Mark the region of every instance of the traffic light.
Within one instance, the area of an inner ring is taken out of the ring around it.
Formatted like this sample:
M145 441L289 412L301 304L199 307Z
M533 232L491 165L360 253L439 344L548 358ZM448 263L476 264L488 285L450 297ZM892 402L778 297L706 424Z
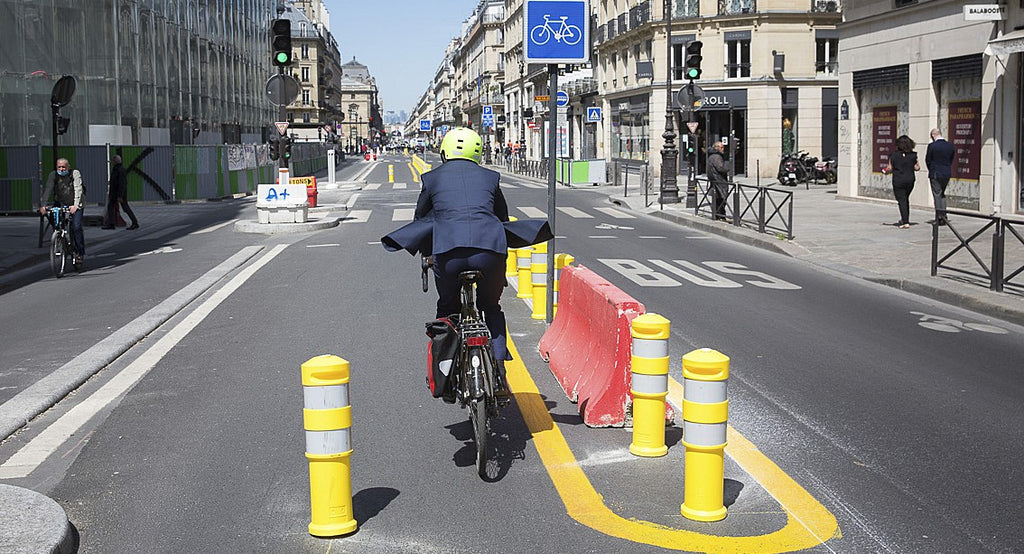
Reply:
M291 63L292 59L291 32L291 23L289 19L276 19L272 21L272 43L273 63L279 67L286 67Z
M65 134L68 130L70 122L70 118L56 116L57 120L57 134L61 135Z
M697 138L694 133L687 134L686 147L687 154L691 156L695 153L695 147Z
M693 40L686 45L685 64L685 78L693 80L699 78L702 72L701 67L702 56L701 55L701 49L703 45L701 41Z
M281 152L281 156L284 160L288 160L291 156L291 152L292 142L291 138L286 135L281 137L281 141L282 147Z
M275 137L270 139L269 146L269 153L271 160L275 160L275 161L279 159L279 138Z

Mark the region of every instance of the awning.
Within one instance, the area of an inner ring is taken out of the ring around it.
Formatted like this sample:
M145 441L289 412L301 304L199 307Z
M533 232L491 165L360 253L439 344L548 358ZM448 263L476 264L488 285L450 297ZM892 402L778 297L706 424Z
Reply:
M990 41L989 41L984 53L990 56L1002 56L1014 53L1024 52L1024 29L1011 32Z

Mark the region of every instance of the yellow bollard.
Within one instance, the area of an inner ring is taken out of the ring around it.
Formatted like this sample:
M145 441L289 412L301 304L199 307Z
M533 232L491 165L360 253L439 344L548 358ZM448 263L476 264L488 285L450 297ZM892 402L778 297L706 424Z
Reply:
M517 249L517 257L518 287L517 298L532 298L532 286L531 265L532 253L535 247L524 247Z
M507 248L506 271L506 277L516 276L518 272L517 263L517 249L513 248ZM516 217L510 217L509 221L517 221Z
M728 407L727 384L729 369L729 357L708 347L690 352L683 357L684 396L682 409L683 423L683 443L685 447L684 501L681 507L681 514L691 520L707 522L718 521L726 517L727 510L724 506L724 449L727 443L727 425Z
M633 398L633 440L629 449L632 454L644 457L656 457L663 456L669 451L665 443L665 402L668 392L668 378L669 366L668 343L670 332L670 321L661 316L653 313L647 313L634 318L631 323L632 346L631 365L632 371L631 394Z
M547 243L543 242L535 245L531 257L531 286L533 310L531 317L534 319L546 319L547 265Z
M334 355L322 355L310 359L301 366L304 402L303 417L306 442L306 456L309 461L311 508L311 522L308 527L310 535L321 537L330 537L348 534L356 530L358 524L353 515L350 458L352 452L350 434L352 421L348 390L350 362Z
M388 167L388 175L389 183L394 183L394 168L393 164L389 164Z
M555 264L553 290L553 316L557 314L557 309L559 297L560 284L560 277L561 271L575 261L575 258L569 254L556 254L555 259Z

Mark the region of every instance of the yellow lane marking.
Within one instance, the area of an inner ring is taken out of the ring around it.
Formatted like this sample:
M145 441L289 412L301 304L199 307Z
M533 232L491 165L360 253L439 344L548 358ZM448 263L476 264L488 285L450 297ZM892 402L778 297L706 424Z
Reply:
M415 168L412 162L409 162L407 165L413 177L413 181L418 183L419 181L419 175L415 169Z
M602 533L627 540L670 549L716 553L764 553L787 552L809 548L840 536L838 522L830 512L736 431L729 427L727 453L781 504L787 515L787 524L777 531L757 536L719 536L672 528L645 521L622 518L607 507L579 465L558 427L553 421L539 392L513 342L509 336L508 347L514 359L506 363L507 376L520 410L533 437L533 442L567 510L568 515L578 522ZM682 399L682 386L671 378L670 397ZM682 503L682 490L678 498Z

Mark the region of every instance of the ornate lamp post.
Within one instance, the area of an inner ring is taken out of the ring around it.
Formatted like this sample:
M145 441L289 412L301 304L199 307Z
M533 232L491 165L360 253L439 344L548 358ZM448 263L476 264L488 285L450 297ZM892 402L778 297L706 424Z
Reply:
M671 36L672 14L672 0L664 0L664 14L666 25L666 58L667 62L666 83L665 130L662 136L665 140L664 146L661 152L662 158L659 203L664 204L676 203L680 202L677 180L678 151L674 142L676 135L674 131L672 103L672 72L673 68Z

